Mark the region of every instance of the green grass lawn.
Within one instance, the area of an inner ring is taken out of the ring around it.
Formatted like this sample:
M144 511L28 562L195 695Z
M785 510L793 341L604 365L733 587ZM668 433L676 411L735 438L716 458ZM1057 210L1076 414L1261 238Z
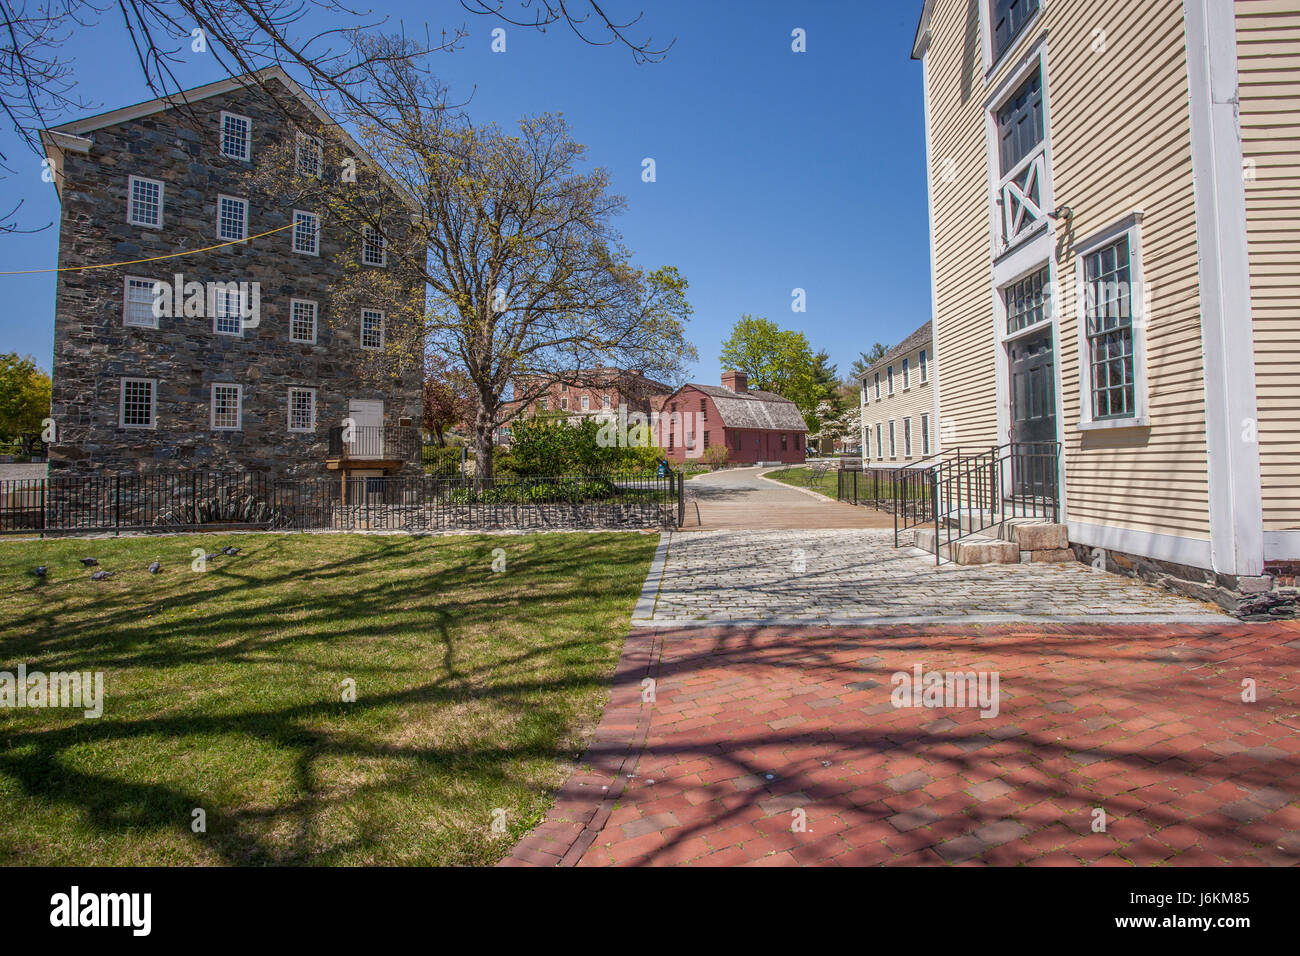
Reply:
M766 476L786 484L813 490L832 498L836 498L837 492L837 478L838 472L833 468L829 469L818 479L813 478L812 470L805 466L794 466L770 472L766 472Z
M80 710L0 708L0 863L35 865L116 864L491 864L542 817L596 725L658 535L595 533L515 536L188 535L112 540L0 541L0 670L102 671L104 716L88 720ZM204 572L191 571L192 548L213 552L229 543L244 549L237 557L216 557ZM113 578L95 583L78 559L94 556ZM192 832L193 810L206 811L207 833ZM509 833L494 836L491 823L500 809ZM345 679L355 679L356 702L343 702ZM504 549L505 571L492 571L494 548ZM50 568L43 582L29 572L40 563ZM145 569L157 558L164 568L155 576Z

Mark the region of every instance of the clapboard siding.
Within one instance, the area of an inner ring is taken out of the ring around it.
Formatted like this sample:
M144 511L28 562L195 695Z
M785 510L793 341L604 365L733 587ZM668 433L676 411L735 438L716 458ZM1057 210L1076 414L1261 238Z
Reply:
M1300 529L1300 389L1297 385L1297 371L1300 367L1300 292L1296 289L1300 270L1300 11L1293 0L1246 0L1235 4L1243 155L1254 176L1246 181L1247 234L1251 277L1251 305L1254 333L1264 529L1268 531Z
M1207 463L1197 253L1182 0L1051 0L1030 33L1048 35L1048 103L1055 205L1074 209L1074 238L1082 239L1142 209L1142 250L1149 301L1147 356L1151 428L1080 432L1080 361L1075 314L1073 254L1057 257L1059 344L1068 508L1071 520L1202 539L1209 537ZM998 439L984 112L987 95L1016 63L1004 63L985 83L978 45L969 42L971 4L963 0L937 0L928 63L935 222L936 345L940 371L940 420L954 427L957 445L991 444ZM956 181L945 185L941 177L948 157L955 161ZM1094 50L1097 29L1105 31L1105 51Z

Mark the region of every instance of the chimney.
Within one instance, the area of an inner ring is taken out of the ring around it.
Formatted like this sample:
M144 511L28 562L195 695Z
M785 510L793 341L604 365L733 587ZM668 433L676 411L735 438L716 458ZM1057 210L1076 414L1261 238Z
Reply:
M746 373L738 371L724 371L721 376L721 386L735 392L742 393L747 391L747 377Z

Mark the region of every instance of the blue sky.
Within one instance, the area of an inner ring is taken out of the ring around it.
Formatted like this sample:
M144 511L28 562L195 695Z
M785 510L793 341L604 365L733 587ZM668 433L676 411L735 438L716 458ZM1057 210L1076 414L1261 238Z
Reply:
M524 114L563 112L593 165L606 166L629 207L617 224L641 266L675 265L688 277L694 314L689 332L701 355L691 379L716 382L720 344L742 312L760 315L805 332L815 349L826 349L844 374L856 355L877 340L894 344L929 318L930 305L921 66L908 58L920 3L681 0L614 0L606 9L646 13L641 23L657 39L677 38L663 62L638 65L623 47L589 47L558 25L546 33L506 26L506 53L491 52L491 31L500 21L468 15L454 0L374 0L373 9L408 26L428 22L433 30L465 22L470 35L457 52L437 56L432 65L477 120L511 124ZM57 225L36 235L0 235L0 271L55 266L58 206L52 186L41 181L39 159L22 150L7 127L0 140L17 172L0 183L5 209L21 198L25 223ZM81 91L97 112L148 99L118 27L110 22L71 39ZM53 341L54 276L0 277L6 309L0 310L0 350L30 353L48 370ZM211 56L187 52L177 76L188 87L222 77ZM807 53L791 52L791 30L806 30ZM642 182L642 159L656 162L657 182ZM806 290L807 311L790 309L794 288Z

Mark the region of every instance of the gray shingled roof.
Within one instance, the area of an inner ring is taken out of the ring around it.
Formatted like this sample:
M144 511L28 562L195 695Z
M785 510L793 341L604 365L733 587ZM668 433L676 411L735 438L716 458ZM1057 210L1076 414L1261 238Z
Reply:
M896 346L886 352L882 358L872 365L860 376L860 380L865 379L867 375L884 368L898 358L931 342L932 338L932 321L927 321L924 325L917 329Z
M756 389L738 393L723 387L691 383L688 387L693 388L711 397L721 416L724 427L756 429L780 429L788 431L807 431L807 426L802 414L794 402L774 393Z

